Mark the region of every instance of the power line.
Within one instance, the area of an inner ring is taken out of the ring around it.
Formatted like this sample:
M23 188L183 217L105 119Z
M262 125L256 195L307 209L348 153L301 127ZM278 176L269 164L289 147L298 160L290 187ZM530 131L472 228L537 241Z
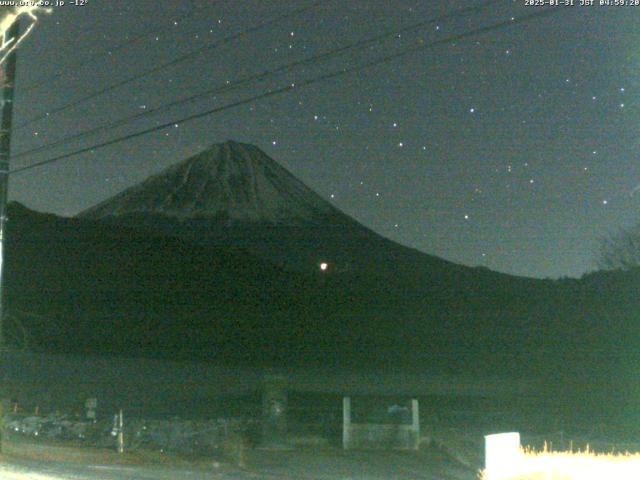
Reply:
M266 70L260 73L240 79L230 84L226 83L196 94L164 104L152 109L119 119L49 143L11 156L14 159L37 153L54 147L59 146L102 131L113 129L138 119L143 118L204 97L224 93L235 90L250 83L262 80L282 72L288 72L300 66L306 65L325 60L342 54L353 49L362 48L385 39L406 33L419 30L428 25L479 11L503 0L488 0L478 5L462 8L437 17L410 25L399 30L389 30L381 34L318 54L284 65L272 70Z
M152 27L112 47L107 47L92 55L75 63L71 63L66 66L59 69L54 73L50 75L46 75L41 77L32 84L20 90L26 93L38 88L45 84L48 86L53 82L64 76L67 71L76 71L88 65L105 54L112 54L124 49L128 48L150 36L154 36L165 30L166 27L158 29L156 25L152 25ZM199 10L195 8L189 8L189 11L178 18L175 22L183 22L196 13ZM218 3L223 0L214 0L211 4Z
M514 25L523 24L532 20L548 16L553 13L565 11L565 9L548 8L521 17L512 19L488 26L479 28L443 39L414 47L349 68L345 68L302 81L298 84L293 83L281 88L243 99L212 109L168 122L163 124L119 137L91 146L83 148L29 165L11 170L10 174L19 173L63 160L75 156L129 140L151 133L169 128L177 124L181 124L209 116L216 113L301 88L383 64L401 58L419 51L462 40L474 36L483 35Z
M215 49L232 41L260 30L266 27L297 15L320 5L329 0L316 0L312 5L294 10L293 12L282 15L235 34L226 37L218 41L203 46L189 52L165 63L157 65L138 74L132 76L86 95L62 106L41 114L17 126L16 130L24 128L38 121L77 106L97 97L129 84L135 82L167 68L174 66L194 58L206 51Z

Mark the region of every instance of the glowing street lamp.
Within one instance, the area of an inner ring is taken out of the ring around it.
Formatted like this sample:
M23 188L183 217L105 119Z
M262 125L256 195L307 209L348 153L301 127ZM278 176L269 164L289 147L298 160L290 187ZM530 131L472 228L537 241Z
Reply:
M8 57L22 42L31 32L38 20L37 13L41 12L50 13L52 9L43 7L38 5L39 2L24 2L25 6L14 6L0 7L0 64L4 63ZM29 17L31 21L25 30L21 33L15 28L18 21L23 16Z
M324 262L321 262L319 266L321 271L326 271L328 268L328 263Z

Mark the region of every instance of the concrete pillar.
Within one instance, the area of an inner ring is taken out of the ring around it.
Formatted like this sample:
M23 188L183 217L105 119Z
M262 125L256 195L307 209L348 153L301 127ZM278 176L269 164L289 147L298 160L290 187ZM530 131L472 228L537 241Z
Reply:
M4 420L4 415L7 413L10 400L5 398L0 399L0 454L4 448L4 427L5 429Z
M288 446L287 437L287 378L282 375L276 375L270 374L265 376L263 384L262 419L262 447L267 448L285 448Z
M416 450L419 448L420 431L420 427L419 404L417 399L411 399L412 424L412 430L414 437L414 445L410 447Z
M518 473L522 457L522 452L520 446L520 436L518 432L511 432L489 435L485 436L485 469L484 478L488 480L500 480L509 478Z
M350 397L344 397L343 400L343 449L349 449L351 445L351 401Z

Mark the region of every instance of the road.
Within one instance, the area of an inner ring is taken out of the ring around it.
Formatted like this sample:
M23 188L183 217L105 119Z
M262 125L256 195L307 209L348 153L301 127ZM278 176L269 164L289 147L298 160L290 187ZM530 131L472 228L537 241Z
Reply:
M250 468L241 469L215 464L194 466L148 465L127 465L79 464L75 462L59 462L10 459L0 465L0 479L5 480L213 480L333 480L338 479L387 480L392 478L398 480L476 480L476 474L444 458L435 456L419 457L409 454L386 452L351 452L347 454L308 451L304 452L292 452L266 453L252 459Z
M106 465L81 465L69 463L61 463L26 461L11 461L11 463L0 466L0 479L5 480L170 480L181 479L188 480L243 479L260 478L253 476L247 476L243 473L216 473L213 469L208 471L169 467L130 466Z

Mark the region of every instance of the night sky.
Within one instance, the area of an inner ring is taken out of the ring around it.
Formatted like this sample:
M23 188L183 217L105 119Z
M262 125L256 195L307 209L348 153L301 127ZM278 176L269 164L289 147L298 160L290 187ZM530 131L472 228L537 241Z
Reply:
M401 243L466 265L482 265L499 271L535 277L578 276L593 269L599 238L638 219L640 172L640 7L574 7L555 7L556 13L486 34L419 51L377 66L232 108L211 116L11 176L10 197L36 210L65 215L74 214L215 143L232 139L257 145L337 207L383 235ZM266 27L88 101L21 127L24 123L107 86L197 49L314 3L308 0L257 1L89 0L85 6L61 6L42 19L19 53L14 125L18 125L12 144L14 154L175 100L385 32L391 32L481 2L397 0L328 1ZM297 82L541 10L518 1L505 0L463 17L432 23L413 33L407 33L219 95L207 97L64 146L11 160L15 168ZM150 30L151 34L111 53L105 51Z

